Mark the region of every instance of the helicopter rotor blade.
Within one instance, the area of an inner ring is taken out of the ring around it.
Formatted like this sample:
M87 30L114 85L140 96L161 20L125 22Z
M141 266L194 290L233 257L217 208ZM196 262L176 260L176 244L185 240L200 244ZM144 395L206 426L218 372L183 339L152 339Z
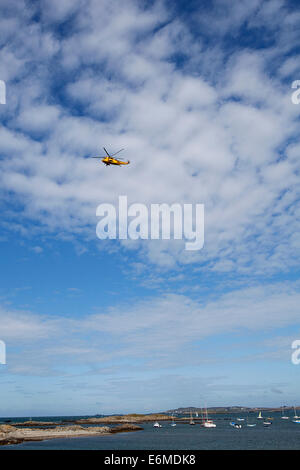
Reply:
M125 149L122 149L120 150L110 156L115 156L116 155Z
M108 158L106 157L112 158L119 153L124 150L124 149L125 148L121 149L113 154L109 154L107 150L103 147L104 150L107 156L108 157L104 156L93 156L89 158L101 158L99 159ZM118 159L122 161L125 159L119 158Z

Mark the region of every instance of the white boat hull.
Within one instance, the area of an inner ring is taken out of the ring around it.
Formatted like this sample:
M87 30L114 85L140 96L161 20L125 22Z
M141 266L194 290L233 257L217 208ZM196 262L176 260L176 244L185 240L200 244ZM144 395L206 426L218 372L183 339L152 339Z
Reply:
M216 426L216 424L212 423L203 423L203 427L208 428L215 428Z

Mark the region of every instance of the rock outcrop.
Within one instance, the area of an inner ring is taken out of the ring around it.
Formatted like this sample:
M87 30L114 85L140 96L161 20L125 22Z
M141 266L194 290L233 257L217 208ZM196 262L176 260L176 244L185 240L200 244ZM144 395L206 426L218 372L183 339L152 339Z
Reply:
M45 439L64 438L88 436L98 436L114 433L142 430L143 428L139 426L131 424L124 424L120 426L116 426L112 428L107 426L84 426L76 424L74 425L59 426L44 428L34 428L36 429L21 428L9 425L0 425L0 445L16 444L27 441L40 441Z

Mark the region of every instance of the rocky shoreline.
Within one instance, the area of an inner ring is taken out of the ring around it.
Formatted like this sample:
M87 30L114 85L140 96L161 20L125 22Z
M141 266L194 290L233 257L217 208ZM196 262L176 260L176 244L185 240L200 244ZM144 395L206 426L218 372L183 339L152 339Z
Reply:
M70 420L63 421L58 423L53 421L35 421L33 420L21 422L15 422L9 423L13 426L20 427L51 427L75 424L82 425L109 424L131 424L147 422L164 421L169 421L172 419L171 416L160 414L145 415L137 414L130 414L126 415L121 415L109 416L100 418L96 417L85 418ZM176 418L184 420L188 418Z
M123 424L112 428L107 426L103 426L97 427L98 426L85 427L74 424L76 425L58 426L47 428L31 429L25 428L27 427L22 428L10 425L0 425L0 446L7 445L18 444L29 441L39 441L58 438L65 438L89 436L96 436L107 435L122 432L130 432L144 429L142 427L132 424ZM46 426L44 421L42 424L41 426Z
M129 415L109 416L100 418L94 417L70 420L61 422L49 421L36 421L32 420L21 422L13 422L9 424L0 425L0 445L17 444L28 441L39 441L48 439L90 436L98 436L126 432L138 431L143 429L139 424L144 422L165 421L171 420L170 416L163 414L153 414L149 415L133 414L127 414ZM104 426L110 424L114 426Z

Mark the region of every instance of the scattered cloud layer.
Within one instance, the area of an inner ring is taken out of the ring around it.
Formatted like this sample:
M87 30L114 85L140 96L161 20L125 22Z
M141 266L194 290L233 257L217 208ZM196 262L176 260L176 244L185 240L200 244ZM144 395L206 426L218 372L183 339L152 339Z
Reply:
M57 312L52 316L39 315L28 312L12 311L8 309L1 309L1 337L10 345L18 345L18 353L10 356L9 372L15 373L21 370L39 374L56 373L64 366L65 373L70 365L79 364L89 367L110 367L115 360L121 368L123 360L132 362L133 371L137 366L141 369L182 367L186 364L195 365L222 359L221 351L215 338L230 334L243 336L257 332L267 331L271 332L297 324L299 316L299 282L269 284L262 287L252 287L241 289L220 295L215 300L208 300L204 297L196 301L183 294L166 294L147 300L139 300L133 305L124 305L104 310L100 308L98 313L87 313L79 318L66 317ZM279 349L285 358L289 358L292 346L283 340ZM212 342L208 354L202 355L201 350L208 337ZM277 348L279 340L269 339L264 346ZM247 348L243 353L239 349L240 360L247 360ZM253 346L251 353L255 357L258 353ZM195 355L195 349L200 351Z
M164 244L135 244L136 250L154 264L172 266L178 263L209 262L212 270L245 272L284 271L300 262L294 247L298 245L299 216L297 212L299 160L297 142L299 108L291 103L291 90L286 78L295 79L295 68L291 64L297 12L291 12L282 2L272 1L267 4L240 2L238 8L217 0L212 9L196 14L194 20L201 34L196 34L192 25L157 1L150 7L142 7L135 2L98 2L90 0L83 9L81 1L26 6L26 15L16 4L3 3L1 28L4 46L1 52L2 78L7 80L7 106L0 109L4 125L0 130L2 159L0 170L2 194L4 198L9 194L20 210L8 216L38 224L49 233L68 233L95 238L96 206L103 202L116 203L119 195L126 194L131 202L150 204L156 202L205 203L205 251L186 256L184 246L172 241ZM97 162L84 156L99 154L103 145L112 150L125 147L125 156L132 160L131 166L117 171L100 167ZM256 42L238 45L237 37L256 37L257 30L270 40L259 49ZM273 65L276 61L281 63L281 73L274 73ZM228 48L222 43L222 38L228 39Z

